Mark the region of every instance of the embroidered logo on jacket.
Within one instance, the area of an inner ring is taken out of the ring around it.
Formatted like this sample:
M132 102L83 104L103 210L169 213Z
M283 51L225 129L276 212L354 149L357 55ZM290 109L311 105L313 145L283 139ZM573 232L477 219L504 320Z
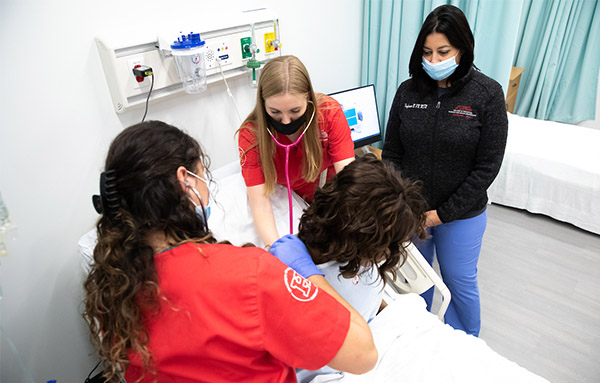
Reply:
M292 297L299 301L304 302L310 301L314 299L317 295L318 291L318 287L312 284L309 280L305 279L294 271L294 270L288 267L284 273L284 281L286 286Z
M415 103L411 104L405 103L404 107L406 108L404 109L426 109L428 108L428 104L421 104Z
M453 116L471 118L476 116L477 115L473 113L471 107L469 106L458 105L452 110L451 110L447 112L453 115Z

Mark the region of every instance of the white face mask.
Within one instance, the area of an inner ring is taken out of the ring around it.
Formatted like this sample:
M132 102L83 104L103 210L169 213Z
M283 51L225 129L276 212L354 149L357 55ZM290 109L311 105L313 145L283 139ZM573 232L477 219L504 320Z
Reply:
M186 181L186 186L189 186L191 190L197 197L200 202L200 205L196 204L192 198L189 198L192 203L194 204L196 213L200 219L204 220L205 215L207 221L210 216L211 211L210 202L210 193L206 205L207 206L203 206L203 201L201 197L199 192ZM208 189L209 184L207 180L201 177L190 171L186 170L188 174L202 181L206 184Z

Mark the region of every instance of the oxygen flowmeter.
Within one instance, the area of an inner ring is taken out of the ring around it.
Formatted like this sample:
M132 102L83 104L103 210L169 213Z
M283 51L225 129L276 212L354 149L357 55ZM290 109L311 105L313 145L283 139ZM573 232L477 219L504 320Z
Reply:
M255 25L256 24L252 23L251 28L251 38L249 46L243 46L243 50L248 52L250 55L250 57L246 63L248 70L250 85L253 88L257 88L259 74L260 72L261 62L256 59L256 54L261 52L256 45L255 32Z

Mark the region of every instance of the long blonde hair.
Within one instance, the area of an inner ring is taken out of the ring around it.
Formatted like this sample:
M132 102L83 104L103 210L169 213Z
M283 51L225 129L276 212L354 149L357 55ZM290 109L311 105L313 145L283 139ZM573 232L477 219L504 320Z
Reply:
M276 95L290 93L306 97L309 102L307 108L314 108L315 115L302 140L304 151L302 171L302 177L309 182L315 181L319 175L323 160L323 153L320 138L318 107L319 99L314 92L308 72L300 60L294 56L282 56L270 60L263 68L260 77L257 90L257 99L255 108L248 116L236 133L238 135L241 129L250 129L256 137L256 142L241 155L245 156L246 152L258 146L262 170L264 176L267 195L272 194L277 180L277 175L274 160L276 149L276 144L271 138L267 130L267 114L264 102L266 98Z

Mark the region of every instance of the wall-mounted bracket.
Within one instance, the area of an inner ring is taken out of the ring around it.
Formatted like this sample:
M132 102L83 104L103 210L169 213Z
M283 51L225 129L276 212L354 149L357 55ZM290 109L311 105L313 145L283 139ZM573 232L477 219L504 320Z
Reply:
M151 102L175 95L184 95L183 88L177 72L175 63L169 49L171 43L181 31L173 31L172 37L163 35L137 37L133 40L115 37L99 36L95 39L114 107L118 114L145 103L150 87L150 80L146 78L143 82L138 82L132 73L133 65L145 65L151 67L154 73L154 84L150 100ZM270 16L259 18L253 15L251 23L225 26L221 29L215 29L199 32L201 37L206 43L206 52L205 57L207 81L209 85L222 79L217 59L219 60L226 79L247 73L246 63L249 57L244 52L244 43L251 35L253 23L257 37L274 32L278 21ZM256 59L264 63L281 52L267 51L267 47L259 45ZM256 43L262 43L259 38ZM250 19L246 14L246 19Z

